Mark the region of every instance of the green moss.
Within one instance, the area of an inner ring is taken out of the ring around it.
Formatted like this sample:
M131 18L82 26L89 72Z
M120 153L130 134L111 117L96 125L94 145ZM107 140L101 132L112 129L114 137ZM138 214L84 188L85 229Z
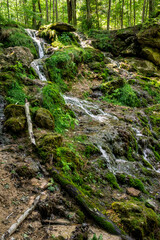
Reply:
M144 166L149 168L152 169L153 169L152 165L147 161L143 158L145 157L142 157L142 161Z
M7 131L12 131L10 132L17 133L22 132L25 128L26 124L26 120L25 117L12 117L10 118L6 121L4 125Z
M85 219L85 216L83 212L82 211L78 209L76 212L76 214L78 217L78 223L83 223Z
M104 60L104 56L102 52L93 48L85 48L84 51L84 63L89 63L94 61L101 62Z
M22 86L16 81L13 81L11 85L10 84L9 88L7 92L7 95L6 100L9 102L7 103L12 103L25 104L25 99L28 99L28 97L25 93Z
M112 205L113 210L115 210L118 214L121 220L121 223L126 231L133 237L136 239L141 239L139 240L145 239L149 237L153 234L154 236L154 232L158 227L158 223L156 214L153 210L146 207L145 207L144 203L139 202L135 201L126 201L124 202L114 202Z
M118 186L117 180L114 174L112 173L107 173L105 177L106 177L107 181L110 183L111 187L115 188L120 189L119 184Z
M15 117L15 118L19 116L25 116L25 110L23 105L19 105L9 104L10 105L6 105L8 106L6 107L4 112L7 119L11 117Z
M3 40L4 47L8 47L21 46L29 48L32 54L36 57L37 57L37 52L34 45L31 37L27 35L27 34L23 28L5 27L6 28L2 28L1 37Z
M87 158L89 158L93 155L95 155L100 154L100 150L92 144L88 144L85 146L85 150L84 153Z
M53 130L54 128L54 119L50 112L46 109L42 108L39 108L36 113L35 120L35 121L37 125L38 126L42 128Z
M147 190L146 192L145 188L143 184L139 179L135 178L129 177L129 183L128 181L129 186L133 187L140 190L141 191L145 193L147 193Z

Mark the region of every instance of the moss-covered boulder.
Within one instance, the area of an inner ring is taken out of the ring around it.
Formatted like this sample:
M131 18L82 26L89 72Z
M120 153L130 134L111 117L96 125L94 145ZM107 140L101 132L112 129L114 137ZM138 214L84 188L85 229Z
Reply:
M50 29L51 29L61 32L72 32L76 31L75 27L69 24L62 22L58 22L54 24L50 24Z
M0 43L3 43L3 45L5 48L19 46L29 48L32 54L36 57L37 57L37 52L32 40L32 39L26 32L22 27L10 25L11 24L7 24L7 26L3 25L0 29Z
M65 167L64 166L65 163L69 163L69 167L72 169L74 169L80 165L80 161L78 160L80 160L78 155L75 155L77 154L68 148L66 147L59 147L58 149L57 147L56 154L56 159L59 163L59 166Z
M103 93L105 93L112 94L115 90L124 86L125 84L125 83L124 79L120 78L112 81L111 81L103 83L102 82L101 89Z
M7 119L11 117L16 117L14 118L22 116L24 117L25 115L25 110L23 105L9 104L5 109L4 114L5 112L5 116Z
M154 236L154 232L157 230L158 226L158 218L155 212L151 209L146 207L143 203L134 201L127 201L123 202L114 202L112 205L112 209L117 213L119 218L120 218L120 224L123 225L124 230L130 234L133 238L138 240L149 239Z
M56 149L62 145L62 143L63 139L61 135L56 133L48 132L48 133L41 136L40 135L37 144L38 151L39 155L43 158L44 162L48 161L52 156L52 159L55 155L56 151Z
M32 160L30 163L17 163L15 169L15 170L18 175L18 176L28 178L32 178L36 176L39 170L39 169L36 164L36 162L35 164Z
M54 128L54 119L52 115L47 109L43 108L39 108L36 113L35 120L36 125L40 127L41 128L50 129L48 130L53 130Z
M102 62L104 59L104 54L100 51L94 48L85 48L84 51L84 63L96 62Z
M159 49L155 48L152 48L147 46L143 48L142 49L142 55L146 58L154 63L155 65L160 66L160 53Z
M23 131L25 129L26 125L26 118L24 117L20 117L20 116L18 117L10 117L7 121L6 120L4 125L7 131L10 132L10 131L14 133L18 133Z

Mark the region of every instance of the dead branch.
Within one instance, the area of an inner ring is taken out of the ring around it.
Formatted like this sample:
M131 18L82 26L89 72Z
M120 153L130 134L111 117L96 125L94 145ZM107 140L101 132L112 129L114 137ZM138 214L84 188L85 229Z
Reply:
M26 99L25 107L26 119L27 117L28 130L31 142L33 145L36 145L35 138L34 137L32 124L29 108L29 103Z
M13 224L7 231L7 232L2 235L1 240L5 240L6 239L14 233L20 225L30 214L35 208L37 205L40 199L41 195L38 195L35 199L33 205L24 212L19 218L16 223Z

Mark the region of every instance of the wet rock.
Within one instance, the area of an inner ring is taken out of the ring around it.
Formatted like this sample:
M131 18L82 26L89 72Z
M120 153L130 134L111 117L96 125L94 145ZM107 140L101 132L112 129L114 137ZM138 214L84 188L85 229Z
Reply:
M43 108L39 108L36 113L35 119L35 123L41 128L50 129L48 130L53 130L54 128L54 119L50 112L47 109Z
M139 197L141 193L140 191L136 189L131 187L132 188L127 188L126 190L127 194L129 194L131 196L135 197Z
M145 203L145 206L152 209L157 211L158 209L158 207L156 203L153 199L147 199Z

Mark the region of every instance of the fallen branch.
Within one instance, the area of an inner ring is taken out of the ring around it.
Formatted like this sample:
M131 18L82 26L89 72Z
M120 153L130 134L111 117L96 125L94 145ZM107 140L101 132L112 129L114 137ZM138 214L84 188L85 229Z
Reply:
M25 211L23 215L20 216L16 223L13 224L7 231L7 232L2 235L1 240L5 240L6 239L14 233L20 225L30 214L35 208L37 205L40 199L41 195L38 195L35 199L33 205Z
M25 107L26 119L27 117L28 130L31 142L33 145L36 145L35 138L34 137L32 124L29 108L29 103L26 99Z

